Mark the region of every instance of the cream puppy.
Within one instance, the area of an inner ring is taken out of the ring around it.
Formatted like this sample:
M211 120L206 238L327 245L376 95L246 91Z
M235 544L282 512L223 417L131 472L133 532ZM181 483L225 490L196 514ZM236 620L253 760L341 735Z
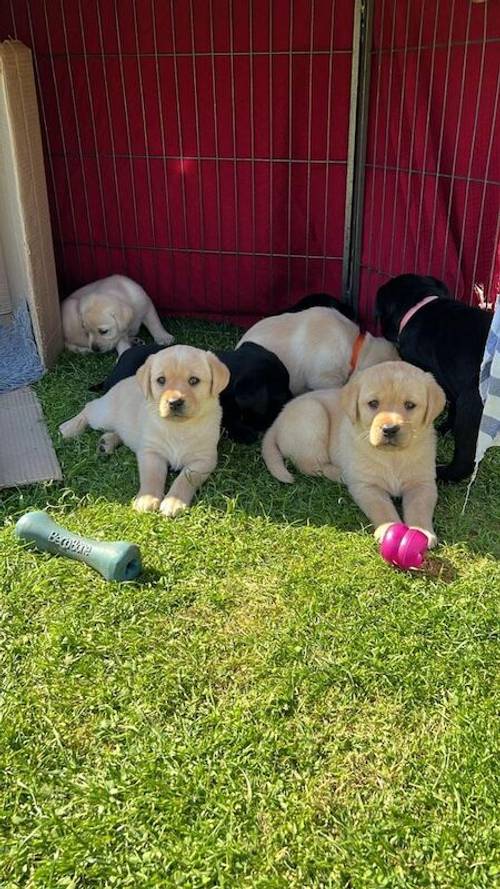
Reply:
M131 338L137 334L142 323L147 328L157 343L170 346L174 338L162 325L152 301L140 285L125 276L114 275L87 285L77 290L64 300L61 307L65 345L68 350L79 352L106 352L116 349L119 355L131 345Z
M247 341L256 343L275 353L288 370L290 377L290 390L295 396L311 390L343 386L351 373L389 360L400 360L395 347L385 339L372 337L369 333L361 336L359 326L332 308L314 307L297 313L288 313L263 319L250 328L238 342L238 346Z
M216 467L218 443L222 413L218 396L229 383L229 370L213 353L180 344L161 351L149 357L134 377L123 380L110 389L103 397L87 403L80 413L60 426L63 438L77 437L88 426L106 432L100 439L99 451L110 454L121 442L136 453L139 468L140 488L133 504L137 511L161 510L164 515L172 517L188 507L196 491ZM174 470L182 470L164 497L165 483L169 465Z
M306 475L323 475L331 480L344 482L353 498L375 527L375 537L380 540L389 525L401 521L391 498L401 497L404 522L425 532L432 547L438 542L433 529L433 513L437 500L436 475L436 445L433 421L445 407L445 394L430 374L404 362L386 362L355 374L343 389L314 391L294 399L286 405L263 439L262 451L265 463L272 475L284 482L291 483L294 479L285 467L284 458L288 458Z

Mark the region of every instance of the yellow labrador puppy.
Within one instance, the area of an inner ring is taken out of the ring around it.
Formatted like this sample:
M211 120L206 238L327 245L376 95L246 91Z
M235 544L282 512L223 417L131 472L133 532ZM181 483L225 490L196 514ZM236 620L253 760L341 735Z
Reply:
M247 341L257 343L277 355L289 372L291 393L297 395L312 390L343 386L351 373L389 360L400 360L396 348L384 338L376 338L367 333L362 335L356 324L332 308L314 307L295 313L288 313L263 319L250 328L239 341L238 346Z
M178 344L150 356L134 377L120 381L102 397L86 404L80 413L60 426L60 431L64 438L77 437L87 426L107 432L100 438L99 451L110 454L122 442L137 454L140 488L132 506L139 511L160 510L170 518L188 507L196 491L216 467L218 443L222 413L218 397L229 381L229 370L213 353ZM168 466L180 472L164 497Z
M433 421L445 407L445 394L431 375L405 362L386 362L354 375L345 387L333 390L320 390L300 396L287 404L264 437L262 451L265 462L272 475L284 482L293 482L293 477L285 467L284 458L289 458L301 472L310 475L323 475L335 481L344 481L353 498L375 527L375 537L380 540L389 525L400 520L391 498L402 497L404 522L425 532L432 547L438 542L433 529L433 514L437 499L435 476L436 443Z
M106 352L116 349L119 355L131 345L131 338L137 334L142 323L147 328L157 343L167 346L173 342L173 336L163 327L152 301L140 285L125 276L114 275L87 285L77 290L64 300L61 307L65 345L68 350L79 352Z

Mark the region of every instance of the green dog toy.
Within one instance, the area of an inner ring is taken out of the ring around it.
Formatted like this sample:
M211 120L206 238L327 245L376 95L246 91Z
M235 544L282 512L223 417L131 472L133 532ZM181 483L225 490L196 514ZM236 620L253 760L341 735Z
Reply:
M119 581L131 580L138 576L142 570L140 552L137 546L124 541L104 542L79 536L58 525L44 511L36 511L25 514L15 525L15 534L23 540L34 543L39 550L46 551L85 563L100 573L106 580Z

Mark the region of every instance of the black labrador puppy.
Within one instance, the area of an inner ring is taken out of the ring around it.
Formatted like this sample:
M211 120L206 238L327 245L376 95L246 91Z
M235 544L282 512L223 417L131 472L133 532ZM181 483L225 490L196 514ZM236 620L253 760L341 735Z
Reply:
M292 395L289 389L289 373L276 355L258 344L247 342L236 350L216 351L216 355L230 370L230 382L219 398L223 412L222 424L232 440L248 444L257 440L259 434L269 427ZM90 388L102 395L121 380L134 375L150 355L166 347L155 343L132 346L122 354L106 379Z
M453 431L455 441L454 454L451 463L437 468L437 477L443 480L456 482L468 477L473 471L477 437L483 408L478 386L480 368L493 313L466 305L452 298L445 284L436 278L410 274L405 274L394 278L379 288L376 299L376 312L381 322L383 336L396 344L402 359L432 373L439 385L444 389L449 403L448 424Z

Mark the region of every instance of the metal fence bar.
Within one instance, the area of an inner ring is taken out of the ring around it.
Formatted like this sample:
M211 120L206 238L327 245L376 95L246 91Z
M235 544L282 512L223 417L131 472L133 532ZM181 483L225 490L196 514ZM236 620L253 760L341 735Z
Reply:
M137 65L143 132L146 152L148 149L148 139L145 108L144 91L141 64L139 53L139 45L137 21L137 15L136 0L133 0L133 11L134 33L135 44L137 52ZM151 159L149 152L146 161L146 172L149 208L149 214L153 244L154 248L156 245L156 229L153 211L153 199L151 175ZM156 286L158 290L159 274L159 266L156 262Z
M410 163L413 157L415 142L416 123L417 119L419 95L419 83L421 60L421 51L417 51L417 59L415 79L415 93L412 118L409 157ZM411 174L409 174L408 181L403 243L402 262L402 268L406 269L406 254L408 239L408 234L411 200ZM424 6L422 3L418 39L418 45L422 43L423 16ZM411 267L414 270L415 257Z
M310 56L309 61L308 96L307 135L307 145L306 208L305 251L306 252L305 269L305 288L307 294L309 291L309 252L311 185L311 150L312 128L312 92L313 70L313 49L315 10L315 0L311 0L311 15L309 39Z
M459 109L456 128L454 149L453 154L452 169L448 202L444 248L442 252L441 271L440 277L445 278L446 259L449 237L451 216L453 204L453 196L454 182L458 151L460 131L462 121L463 105L467 68L467 51L468 49L466 41L464 49L464 57L460 89ZM466 34L468 38L470 27L472 4L468 3L468 9ZM459 269L457 264L457 273L456 282L458 279Z
M490 292L490 284L487 288L484 281L477 281L476 277L482 232L487 186L487 176L490 166L492 155L492 150L497 134L497 120L498 106L500 91L500 69L497 76L493 115L490 130L490 135L487 153L486 168L486 177L483 183L479 216L476 238L472 275L472 280L473 286L477 284L482 286L487 300ZM491 261L489 278L491 278L494 268L496 256L494 251ZM498 244L498 229L495 240L495 245ZM498 218L500 223L500 213Z
M457 259L457 272L461 267L464 245L467 220L467 212L470 188L470 176L472 167L473 155L473 150L470 153L467 171L465 197L460 242ZM483 83L485 56L485 43L483 42L481 54L478 90L480 96ZM475 142L477 132L479 109L479 102L477 102L475 112L472 139L472 147ZM483 31L483 37L486 38L487 18L487 2L484 6ZM469 296L470 303L475 282L473 277L471 284ZM458 285L458 275L457 273L454 296L457 297ZM464 66L463 77L465 82L466 65L464 60Z
M389 270L393 270L393 261L395 241L396 219L396 214L398 199L398 186L400 169L402 130L404 111L404 86L407 68L408 52L407 44L408 40L411 6L407 3L405 34L405 46L403 58L403 66L400 87L400 96L398 120L398 130L396 156L396 170L394 180L394 191L391 232L390 245ZM422 5L421 16L423 16L423 3ZM391 57L394 60L394 50Z
M123 66L123 56L121 52L121 34L118 13L117 1L115 0L115 19L118 47L118 56L122 96L125 115L126 135L129 152L131 152L131 140L127 98ZM131 158L129 164L131 183L131 192L136 240L139 240L139 232L137 202L134 168ZM143 276L144 274L143 255L140 255L140 263Z
M293 42L293 18L294 0L291 0L290 7L289 32L289 54L288 75L289 79L288 106L288 152L290 158L292 155L292 132L293 110L293 55L291 49ZM287 251L288 255L287 268L287 296L290 296L291 282L291 218L292 208L291 199L292 177L292 167L290 163L288 165L288 185L287 218L287 242L288 246Z
M364 207L365 164L370 82L370 51L372 39L374 0L356 0L354 21L352 67L351 82L351 97L346 185L343 269L342 277L344 297L357 309L359 299L360 262ZM373 223L373 206L371 223Z
M60 99L55 72L54 62L51 58L51 68L59 127L61 134L61 139L63 146L63 150L65 153L65 138L62 119ZM66 156L64 162L67 184L70 212L76 240L77 231L75 209L68 163ZM80 279L82 276L82 265L80 249L77 243L76 248ZM31 35L34 41L32 20L29 2L27 5L27 11ZM47 33L47 39L50 47L50 37L47 19L47 10L44 2L44 15ZM54 191L56 203L58 201L58 193L56 187L55 177L54 180Z
M84 52L83 56L89 104L91 111L91 124L94 144L99 194L102 213L105 241L109 248L109 238L104 195L103 180L100 159L100 153L98 149L98 145L93 96L89 71L88 58L85 52L86 47L81 4L81 0L78 0L78 12ZM82 150L82 158L88 156ZM66 46L67 44L67 38L65 37Z
M327 119L326 123L327 129L326 154L328 159L330 155L331 139L331 121L333 77L334 40L335 6L336 0L332 1L329 40L329 56L328 77L327 100ZM329 199L329 182L330 164L327 162L325 172L325 197L323 227L323 257L326 255ZM322 288L324 291L326 284L326 260L323 258L322 267Z
M159 57L157 50L157 40L155 0L151 0L152 32L155 66L159 123L160 123L160 140L162 148L163 170L163 179L165 191L165 205L167 228L167 234L170 244L172 244L172 228L168 173L165 133L163 118L162 95L162 87L160 74ZM175 264L172 262L172 281L173 291L175 294L176 288L176 277ZM151 154L151 159L155 156Z
M273 132L273 55L272 51L273 45L273 4L269 2L269 111L269 217L269 236L270 258L270 287L269 294L271 303L274 307L274 274L273 251L274 238L273 231L273 190L274 186L273 175L273 161L272 163L274 141Z
M443 145L446 107L448 89L453 27L454 22L455 0L452 0L452 6L449 25L448 36L443 104L439 137L438 153L436 163L436 178L435 182L430 240L431 248L429 251L429 256L427 274L431 274L432 270L432 246L434 242L437 208L437 201L439 181L439 172L441 164L441 158Z
M232 134L234 157L230 158L223 158L233 162L234 213L235 225L235 237L236 253L239 254L239 201L238 182L236 140L236 112L235 89L234 62L235 55L234 48L234 19L233 0L231 0L229 8L230 22L230 59L231 81ZM236 298L237 308L239 308L239 264L237 261L236 266ZM220 244L221 250L221 268L222 266L222 244Z
M124 244L123 221L118 182L114 135L111 112L111 105L106 73L106 69L104 55L104 43L101 17L99 3L96 7L100 47L103 51L101 59L102 63L104 88L105 95L107 116L110 138L112 154L112 159L113 177L119 233L120 248L122 252L122 257L125 269L128 270L128 260Z
M422 156L424 164L427 156L428 143L430 128L431 106L431 100L434 83L436 41L438 25L439 9L439 4L435 3L435 9L432 50L431 57L430 73L425 128L424 143ZM422 224L422 217L424 201L425 181L424 169L422 171L420 188L419 205L417 223L417 233L415 251L416 262L419 260L420 241Z
M182 123L180 113L180 104L179 81L177 61L178 56L176 52L176 36L174 10L174 0L170 0L170 11L172 34L173 56L174 78L176 102L176 115L178 131L180 163L181 192L181 196L183 212L183 224L184 232L185 246L187 249L189 240L188 233L186 191L185 183L184 168L185 156L184 158L183 142ZM191 303L192 295L192 272L191 249L187 250L189 261L188 288L189 300Z

